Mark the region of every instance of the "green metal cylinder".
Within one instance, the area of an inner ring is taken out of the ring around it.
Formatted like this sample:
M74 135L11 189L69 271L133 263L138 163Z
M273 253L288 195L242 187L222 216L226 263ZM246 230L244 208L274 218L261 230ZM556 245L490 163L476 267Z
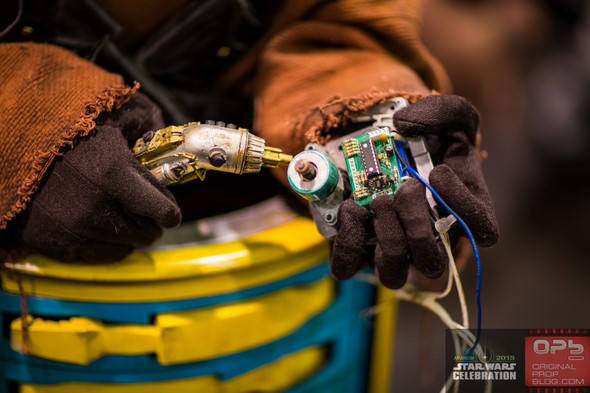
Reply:
M316 150L305 150L294 157L287 169L288 179L292 189L306 199L312 201L318 201L326 198L333 193L337 185L339 178L339 174L337 168L325 154ZM311 168L311 170L302 173L301 168Z

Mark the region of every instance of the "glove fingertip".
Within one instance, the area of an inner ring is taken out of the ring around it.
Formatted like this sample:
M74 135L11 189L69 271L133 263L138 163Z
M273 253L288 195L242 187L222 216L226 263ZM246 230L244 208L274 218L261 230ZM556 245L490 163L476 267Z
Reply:
M394 115L394 123L399 132L403 135L410 137L428 134L450 131L457 129L462 129L468 136L473 145L474 144L476 132L479 125L480 117L479 112L469 101L462 97L454 95L430 95L419 100L415 103L399 110Z
M446 262L444 263L430 263L426 269L422 268L421 271L424 275L426 277L432 279L436 279L441 277L444 272L446 268Z
M498 242L500 236L498 226L495 222L491 223L492 219L491 220L488 216L486 221L490 222L490 224L482 225L482 229L477 231L473 234L476 239L476 243L483 247L490 247L494 245Z
M495 244L499 238L499 227L487 189L482 185L478 186L477 190L471 191L459 178L451 168L444 164L435 167L430 174L429 180L432 185L449 205L455 210L468 225L477 243L483 247L489 247ZM480 197L471 194L477 193Z
M182 221L182 214L180 208L175 204L171 204L168 208L164 210L162 215L159 217L158 224L162 227L168 229L174 228L180 225Z
M395 211L395 198L385 195L380 195L373 200L371 207L375 214L374 225L378 240L378 244L375 253L375 270L380 282L386 287L392 289L397 289L402 287L406 283L410 264L408 257L408 245L405 233L401 223Z
M347 244L342 244L342 240L334 243L330 260L330 273L335 279L344 280L351 278L363 268L369 264L367 262L369 258L367 250L363 243L354 242Z
M439 243L420 250L414 250L413 258L416 269L426 277L430 279L436 279L442 276L448 263L447 256L442 244Z
M378 275L380 283L387 288L394 290L402 288L406 283L408 278L407 277L407 273L406 275L402 275L395 277L388 277L381 274Z
M339 258L337 259L333 259L330 264L330 272L333 277L338 280L346 280L351 278L361 269L361 265L357 263L353 260L342 260Z
M332 249L332 253L330 267L331 273L336 279L343 280L349 279L357 273L361 268L365 266L368 258L365 245L367 241L367 224L370 217L368 210L359 205L352 200L348 199L342 203L338 216L338 231Z
M404 256L396 258L387 257L378 247L375 257L375 270L380 282L386 287L392 289L398 289L405 285L407 281L410 263L408 259Z

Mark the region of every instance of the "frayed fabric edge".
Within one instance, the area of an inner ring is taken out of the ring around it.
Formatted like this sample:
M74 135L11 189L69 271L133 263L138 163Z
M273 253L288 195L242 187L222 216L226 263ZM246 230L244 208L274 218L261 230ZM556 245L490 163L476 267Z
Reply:
M114 109L118 109L127 102L140 86L139 82L134 82L134 86L128 87L124 86L107 88L92 101L87 103L84 107L83 112L74 125L62 133L57 142L46 151L39 151L36 155L32 165L31 172L23 181L17 192L19 198L13 205L0 219L0 230L5 229L9 221L16 217L17 214L25 210L33 195L37 189L43 177L55 158L63 154L62 148L66 146L73 147L73 140L79 136L86 136L95 126L95 119L103 112L109 112Z
M392 90L386 91L375 91L361 96L344 98L335 97L330 100L324 105L314 108L311 113L295 125L296 130L295 135L304 135L308 142L324 144L331 139L331 135L330 131L338 127L346 124L357 115L375 105L380 104L396 97L402 97L407 99L411 104L428 94L413 92L403 92ZM439 94L433 90L430 94Z

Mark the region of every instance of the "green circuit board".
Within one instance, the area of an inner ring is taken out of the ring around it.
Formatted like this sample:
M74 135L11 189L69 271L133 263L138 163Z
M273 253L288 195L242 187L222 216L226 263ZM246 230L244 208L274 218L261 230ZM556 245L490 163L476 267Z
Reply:
M361 206L368 206L376 196L383 194L392 196L402 184L400 164L395 153L393 138L385 130L377 129L367 133L342 141L341 145L347 167L353 198Z

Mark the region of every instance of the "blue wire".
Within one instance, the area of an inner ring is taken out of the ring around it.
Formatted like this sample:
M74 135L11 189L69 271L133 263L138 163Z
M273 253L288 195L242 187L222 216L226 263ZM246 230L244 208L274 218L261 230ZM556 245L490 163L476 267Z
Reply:
M402 172L408 172L419 181L426 186L438 203L446 209L448 213L454 216L463 229L470 242L473 249L477 270L476 302L477 304L477 314L476 337L473 345L467 354L472 355L480 340L481 334L481 326L482 314L481 297L482 275L482 269L480 255L474 238L470 230L464 221L449 206L426 180L425 180L412 168L406 165L402 170Z

